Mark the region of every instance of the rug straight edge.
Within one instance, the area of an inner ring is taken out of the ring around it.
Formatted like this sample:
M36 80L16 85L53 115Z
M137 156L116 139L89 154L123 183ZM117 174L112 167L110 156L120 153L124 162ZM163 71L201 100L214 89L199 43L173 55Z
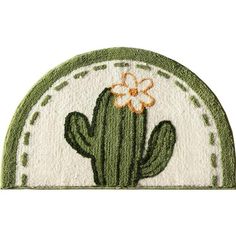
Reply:
M47 186L27 187L20 187L16 186L16 187L5 188L1 188L1 190L236 190L236 187L223 187L203 186L156 186L130 187L126 188L118 187L103 187L91 186L93 187L87 186L89 187L81 186L83 187L75 186Z

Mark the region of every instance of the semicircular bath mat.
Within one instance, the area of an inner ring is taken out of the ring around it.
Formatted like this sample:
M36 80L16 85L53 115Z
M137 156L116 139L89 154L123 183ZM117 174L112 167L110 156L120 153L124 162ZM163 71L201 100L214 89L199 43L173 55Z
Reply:
M232 132L225 113L216 97L208 87L191 71L174 61L158 54L140 49L122 48L113 48L93 52L77 56L66 62L45 75L27 95L18 108L12 121L6 138L2 172L2 188L107 188L189 188L196 189L235 188L235 156Z

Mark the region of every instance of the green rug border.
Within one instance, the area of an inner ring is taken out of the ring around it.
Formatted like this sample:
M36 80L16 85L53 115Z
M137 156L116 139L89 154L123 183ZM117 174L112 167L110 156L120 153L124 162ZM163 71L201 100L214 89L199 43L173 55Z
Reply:
M131 60L143 62L155 66L159 67L173 74L185 82L198 94L208 107L216 123L221 144L222 150L223 174L223 188L235 188L235 167L236 163L235 158L235 151L233 135L226 114L217 98L207 85L191 71L182 65L175 61L159 54L141 49L120 47L122 48L111 48L94 51L76 56L48 72L30 91L19 105L14 116L13 117L7 133L4 146L2 167L1 180L1 188L19 188L15 186L16 170L16 162L17 144L29 113L31 109L46 91L52 86L55 81L76 69L96 63L114 60ZM198 189L198 186L192 186L192 188ZM179 189L184 189L184 185L183 187L176 187ZM54 188L45 186L46 189ZM161 189L157 185L156 189Z

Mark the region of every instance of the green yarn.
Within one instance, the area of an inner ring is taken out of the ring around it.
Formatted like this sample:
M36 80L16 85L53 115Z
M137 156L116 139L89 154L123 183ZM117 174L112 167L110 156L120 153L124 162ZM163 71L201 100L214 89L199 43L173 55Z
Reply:
M186 92L187 90L187 88L181 83L177 81L175 81L175 83L182 91Z
M218 177L217 176L213 176L212 179L212 184L214 188L215 186L215 189L218 185Z
M18 141L22 132L25 122L32 108L41 97L54 83L56 81L63 76L65 76L75 69L95 63L103 62L111 60L132 60L141 61L150 65L156 66L172 74L182 80L198 94L210 111L214 119L217 128L221 146L221 152L223 171L223 188L230 188L235 187L235 153L234 142L232 132L226 115L217 98L207 86L196 75L186 68L178 63L161 55L152 52L139 49L125 48L113 48L96 51L78 56L68 61L51 71L41 79L38 83L28 94L18 107L15 115L13 118L7 134L4 149L2 172L2 188L15 188L16 156ZM188 186L181 186L177 187L170 187L170 189L179 188L188 188ZM198 186L189 186L192 188L198 188Z
M167 79L171 78L169 77L171 76L163 71L159 70L158 70L157 74Z
M24 145L29 145L30 132L26 132L24 135L24 143L23 141Z
M41 104L41 106L46 106L51 98L51 95L47 95L44 99Z
M27 185L28 178L27 175L23 174L21 177L21 187L26 187Z
M150 71L151 69L151 67L147 65L139 64L136 65L137 68Z
M113 104L115 96L111 95L110 89L106 88L99 96L96 103L93 114L93 118L91 126L87 117L81 113L77 112L72 112L66 117L65 126L65 137L67 141L71 146L75 150L84 157L91 158L94 176L94 180L97 186L118 187L135 187L140 179L155 176L165 169L172 155L176 139L175 129L170 121L164 121L154 128L149 141L147 152L144 158L143 157L145 147L147 115L146 109L142 114L137 114L131 111L126 107L118 110Z
M34 125L35 122L39 116L39 112L35 112L32 116L31 121L30 119L30 124L33 125Z
M210 143L211 145L215 145L215 138L214 133L211 132L210 135Z
M217 157L215 153L212 153L211 156L211 164L213 168L216 168L217 166Z
M117 67L129 67L129 63L122 62L120 63L114 63L114 66Z
M67 83L69 82L65 81L63 82L57 86L55 88L56 91L60 91L62 89L69 84Z
M210 122L209 118L207 114L203 114L202 116L204 123L206 126L210 126L211 125Z
M21 162L22 166L26 167L28 162L28 154L27 153L23 153L21 157Z
M195 96L191 96L190 99L196 108L200 108L201 106L200 102L198 100Z
M89 71L84 71L79 73L78 73L75 75L74 76L75 80L76 79L82 78L89 73Z
M95 71L102 70L106 69L108 67L105 65L99 65L101 66L96 66L93 68Z

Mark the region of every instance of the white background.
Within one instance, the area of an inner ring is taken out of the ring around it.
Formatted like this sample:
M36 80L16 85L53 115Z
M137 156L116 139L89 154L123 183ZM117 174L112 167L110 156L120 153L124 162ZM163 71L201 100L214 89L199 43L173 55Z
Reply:
M235 0L208 0L198 1L185 0L171 1L145 0L141 1L135 0L104 0L64 1L0 0L0 106L1 110L0 123L0 143L2 148L7 128L17 106L26 93L39 78L50 69L77 54L97 49L121 46L142 48L158 52L181 63L189 68L205 81L218 97L227 113L232 129L236 132L235 86L236 74L236 6ZM100 191L51 191L26 191L0 191L0 233L5 236L52 235L167 235L235 235L235 191Z

